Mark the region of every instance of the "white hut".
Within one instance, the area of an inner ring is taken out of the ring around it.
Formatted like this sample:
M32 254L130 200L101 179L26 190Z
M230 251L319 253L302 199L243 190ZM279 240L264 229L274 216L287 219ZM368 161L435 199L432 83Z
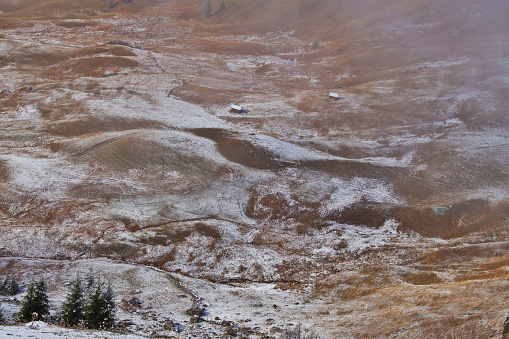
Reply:
M230 108L231 108L231 112L240 113L242 113L244 109L243 107L238 105L232 104Z
M338 93L333 92L329 92L328 97L330 98L328 99L339 100L340 98L340 94Z

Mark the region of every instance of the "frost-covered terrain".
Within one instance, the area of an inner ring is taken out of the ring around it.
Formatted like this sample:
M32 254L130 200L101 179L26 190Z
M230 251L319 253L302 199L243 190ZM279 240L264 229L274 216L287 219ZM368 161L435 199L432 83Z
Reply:
M41 274L48 280L53 312L64 298L64 280L92 266L110 277L116 289L119 306L134 297L144 302L140 308L124 306L118 310L124 333L146 336L154 335L212 337L223 336L276 337L283 327L301 323L328 338L377 336L418 338L443 333L443 338L463 331L472 337L487 337L500 332L505 312L504 301L491 302L506 288L509 208L509 100L509 41L506 3L456 0L419 2L399 0L356 2L298 0L211 2L193 0L73 1L0 1L0 245L3 275L12 274L24 283ZM185 312L196 305L207 311L198 322ZM4 300L9 320L19 306L16 300ZM48 328L48 334L66 336L66 330ZM243 113L230 111L231 104L243 105ZM339 100L328 99L328 92L339 92Z

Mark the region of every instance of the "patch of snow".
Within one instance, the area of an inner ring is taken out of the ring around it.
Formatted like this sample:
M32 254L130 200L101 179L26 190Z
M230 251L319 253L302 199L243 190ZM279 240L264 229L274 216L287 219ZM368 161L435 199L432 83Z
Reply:
M446 127L447 127L455 126L460 125L464 123L458 118L450 118L452 119L447 119L445 122Z
M252 139L255 144L260 146L271 151L280 159L286 161L314 160L324 159L331 158L325 154L317 151L308 149L301 146L295 145L267 135L258 134ZM334 157L340 159L344 158Z
M406 154L402 157L400 159L396 158L378 157L363 158L362 160L384 166L401 167L407 167L411 165L412 164L412 160L414 156L415 151L413 151Z
M199 128L203 127L212 128L227 128L228 124L209 114L202 108L193 104L168 97L165 93L160 92L156 92L151 94L132 95L126 98L122 97L114 99L102 100L89 100L85 101L92 113L101 114L120 115L126 118L131 118L138 119L142 118L160 121L172 127L179 128Z
M22 327L22 325L12 326L4 325L0 326L0 337L5 338L29 338L60 339L65 338L88 339L111 338L124 338L128 339L145 338L141 336L129 334L122 334L111 332L87 330L78 330L59 327L38 321L36 322L31 322Z
M341 211L365 199L366 201L382 204L400 204L404 202L394 194L391 186L382 181L376 179L362 178L356 178L349 180L335 178L330 181L335 188L334 192L322 207L324 213L331 211Z
M385 222L383 226L378 229L360 226L349 225L345 225L341 228L342 234L342 238L346 240L348 244L347 250L355 252L364 250L368 248L379 248L389 243L393 240L402 241L405 236L401 234L397 231L398 224L394 219L390 219Z
M442 60L444 61L430 62L429 62L424 65L430 68L434 68L447 67L465 64L469 59L465 57L463 57L458 59Z
M15 115L14 119L17 120L27 120L36 119L41 117L41 115L39 111L35 106L36 105L29 105L25 106L19 107L17 112Z
M428 143L434 139L430 136L419 136L409 133L403 136L391 136L390 139L390 146L402 146L413 145L424 144Z
M67 190L70 184L75 184L81 182L81 176L82 174L78 166L70 170L64 160L43 158L25 157L10 155L2 157L7 161L10 168L12 168L13 182L18 188L22 190L34 192L56 198L55 195L61 195Z

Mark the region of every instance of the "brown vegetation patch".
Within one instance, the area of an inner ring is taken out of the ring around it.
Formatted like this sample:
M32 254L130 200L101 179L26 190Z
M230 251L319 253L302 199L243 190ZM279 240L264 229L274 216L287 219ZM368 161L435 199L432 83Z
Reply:
M197 44L204 52L211 53L229 54L240 55L271 55L275 53L271 46L266 44L254 42L234 41L230 41L212 40L208 39L197 42Z
M112 199L116 199L127 196L131 196L132 194L128 192L122 187L112 184L96 182L92 184L89 181L84 183L76 184L71 187L68 191L69 196L74 198L83 199L92 199L98 201L111 201Z
M62 66L65 69L70 69L76 74L84 76L98 77L103 76L104 72L108 70L112 70L124 68L134 68L138 66L138 62L134 60L125 57L103 56L98 56L96 57L84 58L77 60L73 60Z
M0 55L0 68L2 68L8 65L11 61L8 57L2 55L1 57ZM1 98L1 94L0 96Z
M394 209L393 214L400 224L399 230L410 230L428 237L439 237L445 239L449 239L464 236L468 234L495 226L499 223L507 221L509 214L508 204L503 204L493 207L485 200L474 199L458 203L453 205L433 208L419 208L411 207Z
M475 280L488 280L504 278L508 279L508 271L504 269L496 269L494 270L485 272L471 273L463 274L456 277L455 276L455 281L457 282L461 282Z
M395 192L400 196L410 203L418 203L435 196L439 193L439 189L436 184L417 178L413 176L402 178L395 181L394 186Z
M134 244L118 242L110 242L106 243L95 244L90 250L90 255L93 257L109 257L109 258L126 260L138 258L144 254L144 250L140 248Z
M404 281L411 284L416 285L425 285L436 284L441 282L441 279L433 272L422 272L414 274L404 277Z
M108 169L116 171L126 171L130 169L139 169L154 174L176 171L186 175L186 177L193 181L209 180L211 176L215 171L215 164L208 160L190 153L185 149L181 149L178 145L174 147L163 144L153 140L147 140L134 134L126 135L119 135L108 138L103 137L96 139L93 136L87 146L78 145L72 142L66 144L62 149L71 154L76 158L82 158L86 160L94 159L100 163Z
M69 54L64 50L60 50L56 49L51 51L45 51L27 47L24 47L15 53L4 56L3 55L4 63L15 63L20 65L39 66L50 66L55 65L69 58Z
M198 86L186 84L182 86L174 89L172 93L182 100L205 106L209 106L213 104L222 105L226 105L242 97L242 92L239 90L230 90L227 85L220 88Z
M365 225L365 226L378 228L384 225L385 221L390 217L390 211L382 206L371 206L366 202L364 202L347 208L340 212L336 217L330 215L330 219L335 220L341 223L357 225Z
M319 293L321 296L325 294L333 297L338 300L347 301L375 293L380 290L383 286L388 287L389 285L387 281L383 281L374 276L364 276L345 280L332 280L317 284L317 291L314 293Z
M0 2L0 11L7 12L2 14L3 16L11 18L41 20L57 20L62 21L66 19L75 20L73 19L97 15L97 11L99 11L107 9L107 4L102 0L87 0L85 5L75 2L52 0L44 0L40 1L36 0L18 0L14 2L10 1L7 3Z
M273 170L291 166L291 164L276 158L275 154L264 148L254 144L248 140L238 139L228 139L218 144L218 150L224 157L233 162L241 164L245 166L258 169Z
M130 48L129 44L119 44L109 43L105 46L101 45L102 46L85 47L75 50L70 54L74 57L95 55L96 54L110 54L114 56L137 56Z
M220 143L230 139L236 134L235 132L226 130L225 129L215 128L194 128L192 129L188 129L189 132L194 134L195 135L206 138L212 140L217 143Z
M158 234L151 236L144 237L140 237L139 240L141 243L150 245L159 246L164 246L168 245L168 239L169 241L167 234L159 234L158 232Z
M156 235L148 238L145 241L151 242L158 241L161 246L164 242L164 245L168 244L168 242L176 244L185 242L188 237L195 233L218 240L222 238L220 233L216 227L206 224L202 222L198 222L191 226L180 226L170 229L163 229L158 231Z
M115 56L136 56L136 54L128 48L123 47L119 46L113 46L115 47L111 47L110 50L111 54Z
M261 190L253 189L244 213L249 217L258 219L273 220L292 220L296 226L295 231L299 234L307 234L313 228L318 228L324 225L324 219L319 212L319 203L302 202L298 197L294 196L289 199L285 194L277 192L275 193L266 193Z
M444 247L432 250L424 255L420 260L422 263L430 265L438 265L459 263L482 260L483 262L477 266L483 270L488 270L497 269L505 266L509 266L509 259L502 255L505 255L509 249L509 243L503 242L504 243L484 244L475 244L459 247Z
M39 101L36 106L42 117L46 119L57 120L63 119L72 116L76 116L88 114L90 113L86 105L75 100L70 100L69 102L65 102L57 104L49 104ZM54 125L50 125L46 130L51 129Z
M0 160L0 182L3 182L8 180L9 178L9 169L7 165L6 161L4 161Z
M326 172L334 176L350 178L361 177L380 178L378 179L400 177L408 171L403 168L386 166L382 166L365 162L349 160L306 160L300 162L301 165L309 169Z
M217 240L221 240L221 235L217 229L211 226L207 225L203 223L196 223L194 226L196 232L205 236L213 238Z
M122 131L140 129L163 129L167 126L165 126L159 122L145 119L131 119L120 117L106 116L108 117L88 116L82 118L58 123L54 123L47 125L46 129L48 133L55 135L69 137L101 132Z
M481 264L480 266L482 269L491 270L495 270L500 268L509 266L509 257L508 255L504 255L504 256L490 260ZM493 254L495 255L501 252L503 253L509 250L509 244L503 244L506 245L502 247L498 252Z

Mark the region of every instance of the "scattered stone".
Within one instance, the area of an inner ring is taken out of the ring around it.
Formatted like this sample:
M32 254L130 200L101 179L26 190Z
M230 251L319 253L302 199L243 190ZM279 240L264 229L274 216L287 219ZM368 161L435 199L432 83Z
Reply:
M143 303L144 302L135 297L134 297L132 298L127 301L130 305L138 307L142 307L141 306Z
M194 324L198 323L203 322L203 319L201 317L194 315L193 315L190 320L190 323Z
M270 331L271 334L281 333L282 331L283 330L279 327L275 326L271 328Z
M222 327L223 326L231 327L234 326L234 322L233 321L223 320L221 323Z
M117 327L124 328L129 326L136 325L131 319L125 319L121 320L116 323Z
M192 316L196 316L200 317L204 315L206 309L202 308L194 307L196 308L191 308L186 311L187 314Z
M230 326L226 328L225 333L226 335L231 336L236 336L238 332L237 328L233 327L234 326Z

